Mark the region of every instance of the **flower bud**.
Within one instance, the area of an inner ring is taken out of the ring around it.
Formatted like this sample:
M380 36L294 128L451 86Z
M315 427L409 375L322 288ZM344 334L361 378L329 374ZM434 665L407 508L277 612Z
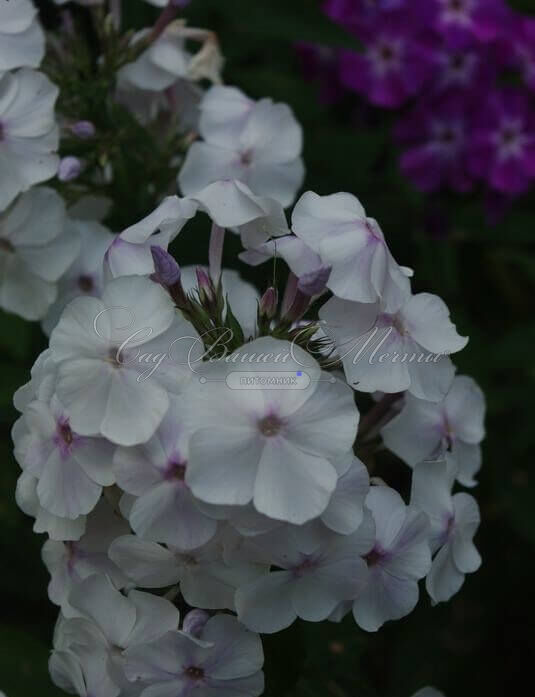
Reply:
M302 318L308 309L311 301L311 296L302 292L298 287L295 294L295 295L289 307L282 318L283 323L290 324L296 322Z
M79 158L72 156L66 156L60 161L57 175L59 180L63 182L68 182L77 178L80 174L82 170L82 163Z
M92 122L85 120L81 120L71 125L70 129L73 134L79 138L84 139L88 139L94 137L96 132L96 128Z
M212 282L206 271L201 267L197 267L196 272L199 294L199 299L202 305L209 305L215 303L216 299L216 293Z
M159 246L151 246L151 252L154 263L155 271L152 279L158 282L163 286L168 288L179 282L181 274L179 265L173 257L165 250Z
M269 287L262 297L259 303L259 313L260 317L264 317L270 320L276 315L278 307L278 295L277 290L273 287Z

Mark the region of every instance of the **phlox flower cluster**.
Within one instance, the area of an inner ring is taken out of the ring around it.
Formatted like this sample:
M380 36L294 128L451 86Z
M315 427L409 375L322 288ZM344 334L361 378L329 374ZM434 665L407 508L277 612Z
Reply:
M130 38L111 98L129 104L142 129L171 105L165 100L178 89L195 95L194 114L174 113L181 129L193 117L199 137L180 153L179 195L161 191L160 203L147 215L115 235L102 224L108 204L92 196L67 206L60 194L65 176L48 183L26 177L14 190L0 180L0 306L41 324L50 342L34 363L29 382L15 393L14 455L21 468L16 491L17 504L34 520L34 532L47 535L41 555L50 575L49 598L59 608L50 663L51 678L62 690L83 697L257 697L264 691L262 634L276 634L296 622L354 622L356 631L376 632L387 622L403 618L416 607L423 585L433 604L449 600L482 562L473 541L481 519L475 498L459 487L476 487L484 435L484 395L471 377L457 375L451 356L466 346L441 297L412 289L413 271L395 261L380 226L352 193L302 193L290 212L304 178L301 128L289 107L266 98L255 102L238 89L220 84L221 57L213 34L172 22ZM30 137L44 162L57 147L43 133L45 125L57 133L48 79L31 66L8 64L6 100L0 96L0 111L19 96L38 105L19 120L20 138ZM238 262L252 266L277 261L273 285L259 289L222 265L224 242L231 235L242 242ZM400 493L384 479L370 477L368 455L384 445L408 465L412 486ZM31 35L36 56L42 35L32 3L21 3L2 12L17 47ZM197 268L180 265L184 229L204 224L210 234L206 257ZM26 146L13 148L0 130L0 154L9 153L25 172ZM84 118L64 127L84 140L96 134ZM169 3L161 14L173 18L179 3ZM136 107L150 92L153 102L142 112ZM190 40L202 42L200 53L190 53ZM426 687L417 697L441 695Z
M401 171L422 192L432 192L444 187L464 194L482 183L492 192L507 199L526 192L535 178L535 123L533 119L533 90L535 83L534 20L511 9L505 0L389 0L374 2L367 0L325 0L323 7L326 15L355 35L359 50L334 50L303 44L299 48L307 74L323 81L324 98L334 102L347 90L356 91L372 105L382 108L400 110L392 133L402 148L399 164Z

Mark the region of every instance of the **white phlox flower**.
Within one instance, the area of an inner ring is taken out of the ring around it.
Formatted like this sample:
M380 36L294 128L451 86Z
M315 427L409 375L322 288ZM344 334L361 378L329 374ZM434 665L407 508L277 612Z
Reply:
M439 297L428 293L420 293L408 297L395 313L386 312L381 303L359 303L334 297L327 301L319 311L323 330L334 342L349 384L358 391L395 393L407 390L416 397L439 403L444 398L452 383L455 371L449 355L466 347L468 339L459 335L451 319L447 306Z
M54 108L59 92L58 88L42 73L26 68L0 75L0 211L4 210L16 197L19 193L27 191L31 186L49 179L55 175L59 164L59 157L55 154L58 147L59 133L54 114Z
M202 512L185 481L188 464L188 447L189 433L182 424L185 406L181 398L171 398L171 404L159 428L149 441L132 448L118 448L114 457L114 472L121 489L136 498L130 509L129 520L133 530L143 539L172 545L184 550L197 548L208 542L216 534L217 522Z
M296 236L320 257L322 265L331 269L326 285L337 298L362 303L371 303L381 300L386 311L397 310L404 300L410 293L410 270L399 266L392 256L377 221L367 216L363 207L356 197L347 193L340 193L322 197L310 191L302 195L296 204L292 216L292 229Z
M474 478L481 466L481 443L485 435L484 425L485 399L482 391L471 377L464 376L456 376L445 398L439 404L419 399L407 394L402 411L384 427L381 432L385 445L412 467L424 460L446 458L454 467L458 481L465 486L474 486L476 482Z
M422 462L414 468L411 502L413 506L425 512L430 519L432 532L431 543L432 550L435 554L431 568L426 579L426 588L434 603L447 601L461 588L466 574L475 572L481 566L481 558L473 542L474 537L480 524L480 513L476 500L470 495L463 492L451 494L455 477L455 470L451 463L439 460L434 462Z
M100 497L103 487L112 485L115 481L112 466L114 446L105 439L81 436L71 428L70 419L55 395L49 404L38 401L30 402L13 432L16 456L24 471L38 480L36 492L41 506L54 516L73 520L92 511Z
M145 541L136 536L126 536L118 538L111 546L109 552L111 558L120 569L137 585L144 588L164 588L178 583L182 595L189 605L206 609L235 609L234 598L236 588L253 580L266 573L267 567L264 563L248 560L227 562L225 558L223 537L214 538L208 543L196 549L181 550L168 545L167 548L152 542Z
M57 299L50 308L42 323L43 329L48 336L58 322L63 310L71 300L80 295L100 296L104 285L104 256L114 238L109 230L96 221L69 220L66 227L74 234L80 236L81 244L79 254L68 269L59 280Z
M386 621L398 619L410 613L416 605L419 597L418 581L427 575L431 566L431 556L429 544L430 528L426 514L411 506L407 507L397 492L385 485L372 486L366 500L366 506L371 511L376 528L375 541L366 557L367 567L367 577L360 593L353 604L353 615L358 625L367 631L377 631Z
M292 203L304 177L304 166L301 158L302 146L302 130L288 105L275 103L270 99L263 99L257 102L249 99L235 88L215 86L208 91L199 107L201 112L199 131L203 140L195 142L190 148L179 176L179 185L184 195L193 195L211 183L224 179L235 179L247 185L255 194L276 199L285 207Z
M48 594L51 601L62 607L64 615L72 615L73 611L68 605L68 597L73 587L91 575L98 574L106 575L116 588L124 588L128 582L127 578L111 560L108 555L108 547L116 538L129 532L129 527L126 521L115 513L106 499L102 497L93 512L88 516L86 530L80 540L64 542L49 540L43 545L42 558L51 576L48 588Z
M51 336L50 343L53 358L58 364L57 395L68 412L73 430L82 435L101 435L119 445L134 445L145 442L155 433L169 407L168 392L177 393L192 376L187 366L187 356L197 340L195 331L175 310L171 299L161 286L142 276L126 276L113 280L105 286L101 299L86 296L76 298L67 306Z
M140 697L195 694L199 697L229 697L234 694L246 697L258 697L264 691L264 676L262 670L264 658L260 636L249 631L228 615L215 615L205 624L198 639L182 631L171 631L151 643L129 648L125 653L126 663L125 670L129 679L147 686Z
M0 215L0 308L19 315L28 320L35 320L43 317L58 297L58 281L75 259L80 249L80 240L77 230L68 227L64 203L56 192L46 187L37 187L22 195L7 211Z
M220 82L220 73L223 66L223 59L220 52L215 33L206 30L187 27L183 21L174 21L166 27L160 36L133 62L126 65L118 71L118 87L126 90L134 88L150 92L161 92L174 86L198 80L207 79L215 83ZM143 29L132 38L132 46L150 37L151 29ZM195 54L191 54L185 47L186 40L201 42L201 49Z
M252 501L257 511L275 519L301 524L324 513L339 477L332 461L348 452L355 438L358 421L358 413L350 389L340 381L322 372L316 361L297 346L267 337L251 342L223 360L199 369L201 379L192 381L186 398L190 400L190 418L196 424L191 438L186 481L195 496L207 503L229 505L246 505ZM306 383L303 389L295 389L292 384L297 378ZM278 385L289 381L292 389L277 389ZM267 388L262 387L262 381L269 383Z
M31 0L17 0L17 2L4 2L0 4L0 74L4 71L11 70L21 67L35 68L39 66L44 56L45 48L45 39L44 32L39 22L37 9Z
M150 275L154 270L154 265L151 253L151 246L158 246L166 250L168 246L176 237L188 221L196 215L198 205L192 201L174 196L170 196L165 198L156 209L142 220L129 227L113 240L105 256L105 262L108 275L115 278L120 276L139 275Z
M315 622L327 619L340 603L354 599L358 596L366 580L367 568L363 556L370 551L374 543L374 523L369 513L357 531L349 535L339 535L324 530L319 532L310 526L295 529L291 526L252 538L247 543L247 548L279 569L238 588L236 595L237 617L250 629L265 633L272 633L287 628L297 617Z
M102 694L107 695L128 694L129 684L124 672L124 651L130 647L150 642L179 627L179 612L169 600L132 589L126 596L116 589L106 576L94 574L73 587L68 597L68 602L73 611L73 617L66 618L61 615L55 630L54 649L50 661L50 669L53 680L60 686L70 680L72 685L80 684L79 675L91 674L97 682L100 676L92 674L97 660L102 672L100 679L105 687Z

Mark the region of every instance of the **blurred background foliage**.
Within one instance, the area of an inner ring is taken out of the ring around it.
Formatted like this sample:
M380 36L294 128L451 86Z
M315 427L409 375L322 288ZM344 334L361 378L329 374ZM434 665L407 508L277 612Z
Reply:
M355 94L334 107L320 103L317 86L304 81L293 43L304 40L334 46L352 46L355 40L321 14L319 1L311 0L194 0L184 13L190 23L217 31L226 57L225 80L257 98L265 96L291 104L305 133L306 188L322 194L345 190L356 194L381 225L398 262L415 268L415 289L440 294L449 305L461 334L470 335L469 347L455 358L460 372L472 374L485 390L488 400L487 439L484 445L484 464L477 492L484 519L477 540L485 563L450 603L432 608L424 592L417 610L406 619L386 625L378 634L367 635L350 620L341 624L299 624L265 641L267 697L409 697L419 687L433 683L449 697L493 697L529 693L534 656L535 610L532 573L535 548L535 484L531 454L535 448L535 315L532 306L535 295L535 200L532 193L517 200L498 224L488 224L481 195L418 194L397 170L397 154L388 134L393 116L365 105ZM47 574L39 559L43 538L32 533L32 522L18 510L12 498L19 469L11 455L10 429L16 414L11 404L13 391L28 379L29 369L44 343L39 327L0 313L0 425L2 429L0 481L1 616L0 623L0 688L10 697L46 697L61 694L50 684L46 665L56 611L46 598ZM120 221L127 225L148 211L135 210L135 190L146 182L144 169L127 168L130 181L117 205ZM195 229L181 237L175 250L180 263L205 262L207 230ZM408 468L384 452L378 458L376 472L395 485L408 488ZM155 9L137 0L123 2L126 26L142 27L154 20ZM271 270L241 269L262 290ZM46 0L39 3L49 24L55 24L58 11ZM527 13L535 14L533 0L516 0L510 4ZM237 266L233 242L226 249L227 263Z

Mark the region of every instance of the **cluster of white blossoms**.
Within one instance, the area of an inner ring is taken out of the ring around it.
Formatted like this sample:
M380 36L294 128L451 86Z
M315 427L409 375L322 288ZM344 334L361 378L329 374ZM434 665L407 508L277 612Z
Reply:
M301 128L288 107L265 99L255 102L237 89L215 85L202 92L206 79L218 83L221 61L213 34L171 23L119 73L117 99L127 91L169 97L188 84L197 95L196 130L202 137L187 150L178 179L183 197L169 195L147 216L115 236L79 206L67 210L59 194L44 185L25 190L53 173L44 168L57 144L52 105L57 93L42 74L0 56L10 70L0 96L0 173L8 166L15 179L0 184L0 307L31 320L40 320L51 343L35 362L30 381L16 392L14 401L20 416L12 429L16 458L22 470L15 495L22 510L35 519L34 531L48 534L41 554L50 574L49 597L60 608L49 669L56 685L81 697L258 696L264 689L262 634L277 633L299 620L339 622L350 615L361 629L371 632L410 613L418 602L422 580L433 603L449 600L482 561L473 542L480 518L476 500L457 486L473 487L481 462L485 400L472 378L457 375L450 356L465 347L444 302L433 294L412 292L412 271L395 262L380 228L353 195L304 193L287 215L304 177ZM253 266L278 257L274 284L260 293L235 271L221 268L226 234L238 235L242 243L241 261ZM367 456L383 444L411 467L412 486L406 499L382 478L370 477ZM0 26L25 43L31 35L36 56L42 37L31 2L0 4ZM205 267L182 267L168 250L171 242L180 262L181 232L196 219L211 229ZM185 41L202 41L199 54L188 53ZM19 100L24 115L4 121ZM132 40L134 47L155 31L150 29ZM181 4L157 2L167 14ZM440 694L427 687L417 697Z

